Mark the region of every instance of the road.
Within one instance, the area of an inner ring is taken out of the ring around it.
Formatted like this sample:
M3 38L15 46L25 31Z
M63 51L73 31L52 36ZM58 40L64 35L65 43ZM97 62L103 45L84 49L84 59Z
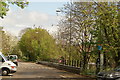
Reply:
M1 80L18 80L16 79L21 80L25 80L23 79L27 80L25 79L32 80L94 80L96 79L91 79L89 78L85 79L86 77L76 74L75 74L61 70L55 69L57 68L48 67L44 65L34 63L28 62L19 62L19 66L17 68L17 72L12 75L11 73L9 76L0 76L4 79Z

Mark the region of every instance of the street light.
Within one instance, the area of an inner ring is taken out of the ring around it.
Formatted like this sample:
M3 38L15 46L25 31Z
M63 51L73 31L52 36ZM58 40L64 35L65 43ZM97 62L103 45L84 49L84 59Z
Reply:
M56 12L61 12L60 9L56 9Z
M61 42L59 41L60 39L60 32L59 31L61 30L58 30L57 35L57 39L59 44ZM58 13L62 12L59 10L61 9L56 9L56 13L58 17ZM58 24L57 26L59 26ZM58 21L59 21L59 20L58 19Z

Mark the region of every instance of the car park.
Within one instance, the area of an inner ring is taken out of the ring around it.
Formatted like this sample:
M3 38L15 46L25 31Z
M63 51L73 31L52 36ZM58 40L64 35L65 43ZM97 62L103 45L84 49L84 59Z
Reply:
M109 71L99 72L97 76L97 80L120 80L120 66L117 67L113 70Z
M8 59L14 63L14 65L15 63L17 67L18 65L18 56L16 55L10 55L9 54Z
M6 75L8 75L10 73L15 73L17 70L16 65L12 62L7 60L7 59L0 51L0 70L1 74L5 76Z

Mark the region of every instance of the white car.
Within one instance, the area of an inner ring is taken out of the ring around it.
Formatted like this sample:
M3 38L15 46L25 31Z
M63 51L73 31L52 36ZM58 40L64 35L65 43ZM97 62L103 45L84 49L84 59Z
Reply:
M9 54L8 59L14 63L14 65L15 63L17 67L18 65L18 56L16 55L10 55Z
M4 76L9 74L10 73L15 73L17 70L16 65L12 62L7 60L5 56L0 52L0 70L2 75Z

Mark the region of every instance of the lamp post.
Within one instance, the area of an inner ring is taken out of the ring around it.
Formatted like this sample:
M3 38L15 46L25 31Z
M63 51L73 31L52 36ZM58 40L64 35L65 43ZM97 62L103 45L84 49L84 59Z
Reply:
M57 37L58 39L57 38L58 42L59 43L60 38L60 34L58 29ZM61 9L56 9L56 13L58 17L58 13L62 12L59 10Z
M36 32L35 30L36 41L37 39L38 48L35 54L36 61L39 61L39 54L41 54L40 51L40 46L41 48L40 44L39 35L40 32L37 30Z

